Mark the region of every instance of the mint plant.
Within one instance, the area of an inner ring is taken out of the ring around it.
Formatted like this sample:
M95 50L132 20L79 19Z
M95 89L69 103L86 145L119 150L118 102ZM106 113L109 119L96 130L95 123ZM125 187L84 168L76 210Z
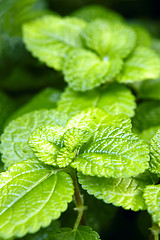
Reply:
M12 13L23 4L17 0L2 19L3 27L8 29L8 36L14 34L24 41L26 50L34 56L29 56L33 68L41 69L46 65L46 79L52 75L58 77L54 87L46 88L28 100L21 106L2 91L0 95L0 112L2 116L0 121L1 141L0 149L1 153L0 172L0 239L20 239L77 240L99 240L102 229L116 214L116 209L111 205L136 212L141 210L146 211L151 215L152 226L150 228L154 240L158 240L160 231L160 202L159 198L160 190L159 182L160 168L160 109L159 105L160 73L160 53L157 49L158 43L144 27L136 22L128 22L117 13L99 6L88 6L75 11L68 16L63 17L46 9L45 5L41 4L34 11L35 1L26 2L25 14L22 18ZM14 76L7 77L7 82L19 81L16 76L26 73L34 79L34 74L21 67ZM13 14L15 32L11 33L6 26L6 19L10 19ZM44 84L44 79L40 79L40 84L37 89ZM63 78L67 85L63 89ZM65 216L66 211L67 221L64 220ZM5 3L3 7L7 12ZM6 86L3 82L2 87ZM98 210L96 214L96 205Z

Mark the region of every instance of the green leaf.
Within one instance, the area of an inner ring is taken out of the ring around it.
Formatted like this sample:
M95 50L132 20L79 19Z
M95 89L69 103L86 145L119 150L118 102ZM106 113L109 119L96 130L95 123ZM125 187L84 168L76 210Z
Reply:
M152 46L151 44L152 49L154 49L160 56L160 39L158 38L152 38Z
M159 129L156 133L151 140L150 147L150 154L151 158L150 163L150 169L151 171L159 174L160 172L160 127Z
M80 173L78 173L78 177L79 181L82 186L89 194L93 195L97 198L102 200L106 203L111 203L116 206L120 206L127 210L130 209L134 211L143 210L147 209L143 198L143 191L145 187L146 186L158 182L158 178L156 176L152 176L149 172L150 171L146 171L146 172L135 177L123 179L124 178L102 178L96 177L86 176Z
M73 16L83 19L88 22L90 22L98 18L100 18L112 21L123 21L123 20L122 16L115 12L109 9L107 9L99 5L93 4L95 5L92 5L86 6L77 10L72 13Z
M65 131L62 127L50 125L46 125L43 127L41 127L35 130L30 136L28 142L29 145L39 160L45 163L55 166L64 167L68 166L73 159L78 153L79 150L83 145L85 143L89 140L91 136L90 132L83 130L75 128L68 129L65 133Z
M121 59L117 58L102 60L95 54L92 52L88 50L82 49L76 50L78 49L75 49L71 51L70 52L65 59L63 71L65 80L72 89L76 91L84 91L92 89L110 80L118 74L121 68L123 63Z
M118 114L123 113L129 115L131 118L134 114L134 110L136 107L135 98L134 96L129 89L124 86L117 83L112 83L106 87L101 87L84 93L82 92L76 92L69 88L66 88L64 92L61 95L60 99L58 103L58 110L67 114L71 116L85 109L86 108L93 107L97 107L102 109L111 114Z
M144 190L144 195L143 195L144 197L148 212L152 215L152 217L153 221L159 225L160 227L160 185L149 185L151 186L146 186L146 188Z
M98 240L100 239L98 233L97 233L90 228L91 227L85 226L79 226L78 229L74 230L73 228L73 230L70 228L63 228L58 231L52 235L52 236L51 240Z
M46 125L36 129L29 137L28 143L30 147L33 151L37 158L43 162L55 166L57 165L56 161L60 148L64 131L65 130L61 127L56 125Z
M131 52L134 47L136 43L136 35L133 29L130 27L119 22L106 21L106 20L99 19L89 23L82 33L83 38L85 43L88 48L93 50L99 54L102 58L111 57L125 58Z
M1 137L2 144L1 142L2 161L5 163L5 167L7 167L17 162L19 162L25 160L29 158L35 157L32 150L29 147L27 143L29 137L34 130L39 127L46 124L51 124L55 125L56 124L64 126L68 118L64 113L62 118L61 113L53 109L49 110L41 110L28 113L12 121L11 122L5 129L3 134Z
M140 81L148 79L154 79L159 77L160 73L160 59L158 55L152 50L148 48L144 47L137 47L130 56L126 59L122 70L118 76L117 75L117 80L120 82L128 83L129 82Z
M78 156L72 161L71 166L86 175L96 176L103 177L114 177L118 178L120 177L127 178L136 175L145 171L149 167L148 163L149 159L149 150L146 144L141 140L137 136L131 132L131 127L130 120L127 116L121 115L106 115L105 112L95 109L94 110L90 109L82 112L73 117L66 125L66 129L76 127L88 130L94 133L93 136L89 142L85 144L79 152Z
M82 20L74 18L64 18L53 16L46 16L29 23L26 23L23 28L23 39L25 43L27 49L36 57L43 62L48 66L56 69L57 70L61 70L63 66L64 59L71 49L78 48L83 46L82 40L80 34L83 28L85 27L86 23Z
M35 163L32 159L24 162L18 163L14 165L6 172L1 174L0 189L0 202L1 200L0 209L0 237L4 238L8 238L13 236L20 237L24 236L27 232L34 233L39 230L40 227L46 227L50 224L51 220L59 218L61 212L65 211L67 208L67 204L72 201L73 189L73 185L71 177L67 173L59 171L49 166L44 165L35 160Z
M60 91L56 89L52 88L47 88L41 91L41 92L37 94L29 101L19 109L15 112L14 113L9 120L11 121L12 120L20 116L21 116L26 113L36 110L45 109L49 109L56 108L58 100L59 100L60 96Z
M149 33L146 29L139 25L131 25L134 30L136 33L137 37L136 42L136 46L140 46L149 47L151 46L151 39L152 41L151 36Z

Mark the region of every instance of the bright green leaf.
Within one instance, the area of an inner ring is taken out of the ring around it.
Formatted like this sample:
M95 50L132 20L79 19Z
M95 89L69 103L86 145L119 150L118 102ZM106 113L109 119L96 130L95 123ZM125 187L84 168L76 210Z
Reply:
M89 142L85 144L79 152L78 156L74 160L71 164L71 166L86 175L96 176L103 177L122 177L127 178L136 175L145 171L149 167L148 163L149 159L149 150L146 144L141 140L137 136L131 132L131 128L130 119L123 115L106 115L105 112L96 109L92 110L87 110L75 116L67 123L66 128L76 127L88 130L94 132L93 136Z
M1 142L2 161L6 164L4 165L7 167L17 162L19 162L35 156L30 148L27 143L29 137L34 130L39 127L46 124L56 124L64 126L66 122L68 117L64 113L62 118L61 113L56 111L57 110L38 110L40 111L36 111L29 113L28 113L14 120L5 128L4 133L1 137L2 144Z
M110 58L110 56L112 57L125 58L131 52L134 47L136 43L136 35L133 29L130 27L119 22L106 21L101 19L89 23L82 33L84 41L87 47L95 51L102 57L105 59L106 57Z
M160 128L156 133L151 140L150 147L150 154L151 158L150 163L150 169L151 171L159 174L160 172Z
M61 70L63 65L64 59L71 49L75 48L79 48L83 46L82 40L80 36L80 33L85 26L86 25L84 21L79 19L73 18L64 18L53 16L46 16L44 17L29 23L26 23L23 28L23 39L25 43L27 49L36 57L43 62L48 66L56 69L57 70Z
M59 102L58 103L58 111L66 113L71 116L85 109L86 108L93 107L97 107L102 109L111 114L117 114L124 113L130 116L131 118L134 114L134 110L136 107L135 98L131 91L124 86L116 83L112 83L106 87L101 87L84 93L82 92L76 92L70 89L71 88L66 88L64 92L62 94Z
M143 195L144 197L148 212L152 215L152 217L153 221L159 225L160 227L160 185L149 185L151 186L146 186L146 187L144 191L144 195Z
M102 60L95 54L93 52L83 49L74 49L69 53L65 60L63 71L65 80L68 83L69 87L76 91L84 91L92 89L110 80L118 74L122 67L123 63L121 59L117 58Z
M100 18L112 21L123 21L123 20L122 16L115 12L109 9L107 9L99 5L90 5L79 9L72 13L73 16L83 19L88 22L90 22L98 18Z
M54 235L53 233L51 239L48 240L98 240L100 239L98 233L97 233L90 228L91 227L85 226L79 226L78 229L74 230L73 228L73 230L70 228L63 228L58 230L60 231L57 231Z
M50 224L51 220L59 218L60 214L67 209L67 204L72 200L73 190L73 185L71 177L67 173L59 171L49 166L44 165L35 160L35 163L32 159L24 162L18 163L10 167L8 171L1 174L0 189L0 236L3 238L8 238L14 236L20 237L24 236L28 232L33 233L39 230L40 227L46 227Z
M117 80L120 82L128 83L129 82L140 81L148 79L154 79L159 77L160 73L160 59L158 55L152 50L148 48L144 47L137 47L130 56L126 59L122 70L118 76L117 75Z
M143 210L147 209L143 198L143 191L146 185L154 184L158 181L158 177L153 177L148 171L135 177L123 179L124 178L102 178L96 177L86 176L80 173L78 173L78 177L79 181L82 185L83 188L90 194L95 196L96 198L101 199L106 203L111 203L116 206L120 206L124 208L125 209L130 209L134 211Z

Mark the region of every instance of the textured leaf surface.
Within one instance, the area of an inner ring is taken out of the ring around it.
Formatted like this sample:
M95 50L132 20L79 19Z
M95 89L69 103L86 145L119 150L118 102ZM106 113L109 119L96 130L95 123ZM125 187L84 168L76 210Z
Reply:
M58 171L48 166L35 162L34 163L32 159L25 162L18 163L13 166L6 172L1 174L0 189L0 236L3 238L8 238L14 236L20 237L26 234L27 232L32 233L36 232L41 227L45 227L49 225L52 219L56 219L61 215L59 214L67 209L67 203L72 200L73 190L73 185L72 180L68 174L64 172Z
M121 16L115 12L109 9L107 9L99 5L90 5L79 9L72 13L73 16L83 19L88 22L90 22L98 18L100 18L112 21L123 21L123 20L122 16Z
M160 172L160 127L159 129L156 133L151 140L150 147L150 154L151 158L150 163L151 171L155 172L159 174Z
M52 88L46 88L39 93L34 96L30 101L19 109L11 116L10 120L11 120L23 115L23 114L36 110L45 109L49 109L56 108L58 100L59 100L60 96L60 91L56 89Z
M80 148L91 138L91 133L87 131L81 129L73 128L67 130L66 132L64 128L54 125L56 126L50 125L46 125L43 127L38 128L30 135L28 143L32 150L39 160L43 161L43 162L54 166L65 167L69 165L78 153Z
M27 143L28 139L30 135L34 130L42 125L49 124L55 124L62 125L64 126L68 118L64 113L62 118L61 113L60 113L55 110L38 110L40 111L36 111L29 113L28 113L14 120L5 128L4 133L1 137L2 144L1 142L2 161L6 164L4 165L7 167L17 162L19 162L35 156L30 148Z
M159 225L160 227L160 185L155 185L157 186L150 185L152 186L147 186L144 191L144 196L143 194L147 208L147 211L152 215L153 221Z
M123 68L121 72L117 77L117 80L120 82L130 82L139 81L143 80L150 79L158 78L160 73L160 59L158 55L152 50L148 48L142 47L137 47L133 52L126 60L123 66Z
M124 113L130 116L130 117L134 115L134 110L136 107L135 98L131 91L124 86L116 83L113 83L106 87L101 87L84 93L80 92L76 92L67 87L64 92L65 93L62 93L60 100L58 103L58 109L60 112L64 112L71 116L85 109L86 108L93 107L97 107L102 109L111 114L117 114Z
M66 55L71 49L76 48L82 47L83 45L80 35L81 30L85 27L86 23L82 20L73 18L64 18L53 16L46 16L42 18L29 23L25 24L23 28L23 38L25 43L28 50L32 52L33 55L43 62L48 66L56 69L57 70L61 70L63 65L64 59Z
M63 228L58 231L56 232L58 233L53 234L51 239L54 240L98 240L100 239L98 233L97 233L90 228L91 227L85 226L78 226L80 227L76 230L72 230L71 228Z
M122 67L122 63L121 59L117 58L109 59L102 61L97 55L90 51L83 49L79 49L78 52L76 48L69 53L65 60L63 71L65 80L69 85L69 87L70 87L76 91L84 91L92 89L113 78L113 77L117 75Z
M146 185L154 184L158 181L158 177L153 177L148 171L144 173L137 176L133 178L125 178L127 179L119 178L102 178L96 177L86 176L80 173L78 173L78 177L79 181L82 185L83 188L90 194L95 196L96 198L101 199L106 203L111 203L116 206L120 206L124 208L125 209L130 209L134 211L143 210L147 209L143 198L143 191Z
M134 176L145 171L148 167L149 155L149 150L146 144L135 135L131 132L131 128L130 119L123 115L106 115L105 112L95 109L94 110L90 109L83 112L75 116L67 123L66 128L76 127L88 130L94 132L93 136L89 142L81 149L78 156L74 160L71 164L71 166L86 175L96 176L115 177L126 177Z
M136 43L136 35L133 29L130 27L119 22L106 21L101 19L94 21L87 25L82 34L83 34L83 38L85 43L87 47L97 52L100 56L104 58L108 56L123 58L125 58L132 50Z

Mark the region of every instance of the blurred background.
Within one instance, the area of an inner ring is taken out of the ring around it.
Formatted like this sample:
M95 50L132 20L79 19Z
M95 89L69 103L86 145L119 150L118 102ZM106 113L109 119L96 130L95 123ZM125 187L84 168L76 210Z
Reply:
M98 4L113 10L121 14L129 21L135 19L143 24L155 38L160 38L160 16L159 1L151 0L0 0L0 106L1 122L2 126L7 116L22 106L37 93L47 87L57 88L61 91L65 86L62 74L46 67L36 59L32 57L30 53L26 51L22 39L21 27L24 22L31 20L44 14L45 11L53 11L63 15L68 15L73 11L90 4ZM99 217L100 210L95 215L91 214L90 219L100 218L97 220L102 221L103 228L101 228L101 239L103 240L107 239L112 240L116 239L131 240L142 240L149 239L149 231L148 229L151 225L150 217L145 211L136 213L129 211L125 211L120 208L107 207L106 212L114 213L112 218L108 217L107 215ZM105 211L105 206L98 200L96 200L91 211L93 213L98 203L99 204L99 208ZM63 214L62 219L64 226L68 218ZM10 106L8 112L6 106ZM94 226L93 222L91 221L91 225Z

